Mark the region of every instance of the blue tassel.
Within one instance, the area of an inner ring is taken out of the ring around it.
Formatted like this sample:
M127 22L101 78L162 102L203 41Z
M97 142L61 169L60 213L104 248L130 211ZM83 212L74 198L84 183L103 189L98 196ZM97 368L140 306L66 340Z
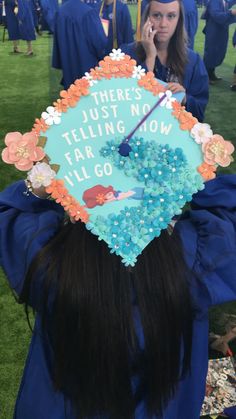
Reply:
M130 145L126 142L122 142L119 147L118 150L119 150L119 154L125 157L129 156L129 152L130 153L132 149Z

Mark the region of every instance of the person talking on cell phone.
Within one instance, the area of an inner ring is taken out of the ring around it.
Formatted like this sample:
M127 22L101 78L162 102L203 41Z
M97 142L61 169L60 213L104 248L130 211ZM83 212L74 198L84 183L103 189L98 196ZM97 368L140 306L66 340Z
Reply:
M203 122L205 109L208 102L209 94L209 90L208 75L204 64L200 56L195 52L187 47L187 38L184 23L184 10L182 0L151 0L148 5L143 16L143 22L141 34L141 40L131 44L121 45L122 51L128 54L134 58L148 71L152 71L158 79L162 80L168 83L168 88L172 93L183 92L184 96L182 102L186 107L187 111L191 112L199 121Z

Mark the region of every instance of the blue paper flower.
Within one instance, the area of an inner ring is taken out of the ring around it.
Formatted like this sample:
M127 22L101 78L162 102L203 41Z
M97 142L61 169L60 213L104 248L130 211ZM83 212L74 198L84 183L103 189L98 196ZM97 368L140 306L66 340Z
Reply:
M174 215L181 213L181 209L187 201L191 200L193 194L204 187L201 176L195 172L193 174L192 168L188 166L186 158L183 151L180 147L173 149L167 144L158 144L154 141L147 141L142 138L135 137L130 139L129 144L132 150L126 158L122 156L117 152L121 142L121 139L113 139L107 142L106 146L102 148L100 152L103 157L110 160L117 169L122 171L128 177L133 178L142 183L144 190L142 199L139 206L130 207L126 206L117 214L110 213L107 217L97 216L96 220L91 221L87 224L87 228L91 229L93 233L106 240L111 250L122 257L122 261L127 265L132 265L136 262L137 256L152 239L160 235L162 229L166 228Z

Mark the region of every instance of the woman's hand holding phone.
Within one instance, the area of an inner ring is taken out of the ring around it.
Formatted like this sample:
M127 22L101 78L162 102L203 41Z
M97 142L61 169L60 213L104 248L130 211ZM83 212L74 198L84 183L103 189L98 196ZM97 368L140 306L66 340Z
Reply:
M141 41L146 54L146 65L149 71L153 71L154 69L155 61L157 53L156 47L154 41L155 36L157 32L157 30L153 30L153 25L150 20L148 18L143 27Z

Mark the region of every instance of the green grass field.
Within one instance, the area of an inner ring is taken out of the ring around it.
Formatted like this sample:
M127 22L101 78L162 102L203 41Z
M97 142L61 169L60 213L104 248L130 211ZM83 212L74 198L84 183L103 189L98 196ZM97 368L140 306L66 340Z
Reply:
M30 58L23 55L17 55L11 54L12 46L8 41L2 42L3 28L0 26L0 85L1 89L0 112L0 152L4 146L3 140L7 132L15 131L26 132L31 130L34 121L59 94L60 87L59 83L60 77L60 71L52 70L50 65L51 55L51 39L45 32L34 44L35 55ZM8 286L2 270L0 276L0 419L12 419L14 405L24 365L31 333L27 324L23 308L17 304ZM210 99L206 114L205 120L212 126L213 132L223 135L225 139L230 140L236 145L236 93L231 91L229 87L232 81L233 71L236 60L236 52L233 48L231 42L233 31L231 26L229 47L224 63L217 71L224 79L216 85L210 87ZM13 181L22 178L22 174L18 172L11 167L0 162L0 190ZM211 329L218 332L217 320L223 311L236 314L236 308L234 304L230 304L211 310ZM200 20L198 33L196 38L195 49L202 55L204 42L204 37L202 33L202 23ZM130 6L132 17L135 23L135 6ZM236 164L235 162L228 171L235 172ZM22 50L26 50L26 46L21 42Z

